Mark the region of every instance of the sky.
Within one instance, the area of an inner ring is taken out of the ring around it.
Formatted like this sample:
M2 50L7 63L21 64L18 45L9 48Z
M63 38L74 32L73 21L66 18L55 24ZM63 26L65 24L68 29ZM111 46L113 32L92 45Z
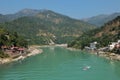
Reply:
M42 9L46 9L54 11L65 15L70 16L70 17L79 19L86 18L102 14L110 14L116 12L120 12L120 0L0 0L0 14L12 14L17 12L21 10L26 8L31 9L38 9L38 10Z

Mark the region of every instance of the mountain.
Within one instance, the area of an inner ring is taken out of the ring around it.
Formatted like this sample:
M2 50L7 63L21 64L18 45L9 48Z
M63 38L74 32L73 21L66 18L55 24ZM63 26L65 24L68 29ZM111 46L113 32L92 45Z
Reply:
M23 16L33 16L41 12L43 10L39 10L29 9L24 9L20 11L14 14L14 15L22 17Z
M8 17L4 15L0 14L0 23L8 21Z
M38 14L39 13L50 11L51 10L43 9L39 10L31 9L24 9L18 12L17 13L4 15L0 14L0 23L3 22L11 21L21 17L30 16L34 16ZM104 25L104 23L108 23L106 22L113 20L115 17L120 16L120 14L118 11L117 13L109 14L104 14L92 17L83 19L81 20L90 24L96 25L96 26L100 27Z
M44 9L39 10L29 9L24 9L14 14L10 14L4 15L0 14L0 23L3 22L11 21L21 17L30 16L34 16L41 12L48 11Z
M117 17L118 16L120 16L120 13L115 13L107 15L103 14L105 15L100 15L89 18L84 19L82 20L91 24L93 24L99 27L103 26L103 25L109 21L110 21Z
M90 31L84 34L80 37L68 44L70 45L68 45L69 47L82 48L82 50L85 46L89 46L90 43L96 41L99 43L99 47L103 47L108 45L109 44L111 43L109 42L115 42L120 39L120 16L119 16L114 19L110 21L105 24L103 24L105 25L101 27Z
M8 20L14 20L21 17L28 16L34 16L39 13L45 10L40 10L28 9L24 9L14 14L10 14L6 15L4 15L10 19Z
M95 37L101 37L105 35L118 36L120 39L120 16L117 17L111 21L107 22L109 23L104 24L103 28L102 26L101 29L101 30L95 34ZM111 37L111 39L112 39L112 38Z
M9 31L13 31L17 32L23 36L27 39L29 39L31 44L47 44L55 42L56 43L66 43L81 35L82 34L87 31L96 28L96 26L94 26L85 22L84 22L80 20L74 19L64 15L62 15L58 13L54 12L50 10L23 10L15 14L22 16L23 17L21 17L9 22L7 22L0 24L0 26L5 28L9 30Z

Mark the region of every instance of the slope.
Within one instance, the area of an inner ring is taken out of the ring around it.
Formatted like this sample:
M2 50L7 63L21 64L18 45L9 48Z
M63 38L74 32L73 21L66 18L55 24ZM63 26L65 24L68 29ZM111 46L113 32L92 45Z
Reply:
M66 43L72 40L73 40L73 38L80 36L80 35L89 30L91 30L95 28L96 27L92 25L79 20L73 19L67 16L63 15L60 14L49 10L45 10L33 16L30 16L22 17L12 21L3 23L1 24L0 25L1 26L11 31L15 31L19 33L27 39L29 39L31 44L48 44L52 41L51 40L56 43Z
M82 48L82 50L85 46L89 46L90 43L96 41L99 43L99 47L107 46L107 45L111 43L109 42L113 42L116 41L120 39L120 16L118 16L118 17L114 19L111 21L110 21L100 28L95 29L88 32L84 34L80 37L68 44L70 45L68 45L69 47Z
M108 14L100 15L89 18L84 19L82 20L91 24L93 24L99 27L103 26L103 25L109 21L110 21L117 17L118 16L120 16L120 13L115 13L111 14Z

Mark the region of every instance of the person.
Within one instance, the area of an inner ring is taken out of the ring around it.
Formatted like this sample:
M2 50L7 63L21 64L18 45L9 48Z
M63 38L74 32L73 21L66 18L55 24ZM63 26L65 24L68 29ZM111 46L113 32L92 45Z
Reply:
M90 68L90 66L86 66L82 69L85 70L91 69Z

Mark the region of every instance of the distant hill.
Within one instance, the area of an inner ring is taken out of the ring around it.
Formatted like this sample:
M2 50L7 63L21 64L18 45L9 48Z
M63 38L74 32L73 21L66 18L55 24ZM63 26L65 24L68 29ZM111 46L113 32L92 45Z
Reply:
M0 26L5 28L9 30L9 31L13 31L17 32L23 36L27 39L29 39L31 44L47 44L55 42L56 43L66 43L70 41L79 36L85 32L93 29L97 27L90 24L89 24L80 20L74 19L64 15L62 15L58 13L54 12L50 10L36 10L26 9L14 14L14 17L10 19L13 19L13 21L5 22L6 23L1 23Z
M80 48L84 48L85 46L89 46L90 43L96 41L99 43L99 47L107 46L107 45L111 43L109 42L114 42L120 39L120 16L119 16L114 19L105 24L103 24L105 25L101 27L90 31L89 32L84 34L80 37L68 44L70 45L67 46L71 47Z
M117 17L118 16L120 16L120 13L112 13L114 14L106 15L100 15L89 18L84 19L82 20L91 24L93 24L99 27L103 26L103 25L109 21L110 21Z
M3 22L11 21L21 17L30 16L34 16L41 12L48 11L44 9L39 10L29 9L24 9L16 13L12 14L8 14L4 15L0 14L0 23Z
M8 21L8 17L4 15L0 14L0 23Z
M101 29L101 30L95 34L95 37L101 37L105 35L116 36L120 38L120 16L116 17L118 18L112 19L114 20L107 22L109 23L104 24L103 28L102 26ZM111 39L112 39L112 38L111 37Z
M14 14L12 14L4 15L10 20L14 20L21 17L30 16L34 16L39 13L45 10L40 10L28 9L24 9Z

